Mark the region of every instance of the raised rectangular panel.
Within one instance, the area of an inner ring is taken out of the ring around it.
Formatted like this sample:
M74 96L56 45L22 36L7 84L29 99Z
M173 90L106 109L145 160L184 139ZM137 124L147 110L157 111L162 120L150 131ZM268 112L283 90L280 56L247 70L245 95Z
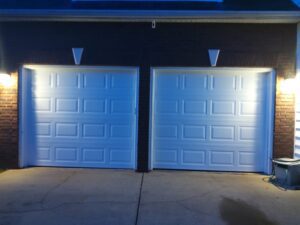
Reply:
M254 77L253 75L249 75L247 76L242 76L241 79L241 89L246 90L251 90L255 91L257 89L263 88L262 87L264 83L263 80L258 77Z
M84 148L83 150L82 148L83 158L84 162L96 162L103 163L105 159L104 156L104 149L92 148Z
M74 123L57 123L56 126L56 136L61 137L76 137L78 134L78 125Z
M236 86L236 77L234 76L213 76L212 79L212 88L215 89L219 90L218 89L231 91L235 90Z
M49 98L36 98L32 100L34 101L33 102L34 106L33 106L35 111L40 112L50 112L51 110L51 99Z
M58 161L69 161L74 162L72 161L77 161L77 149L75 148L57 147L59 148L55 148L55 159Z
M234 115L235 113L235 102L229 101L213 101L212 104L212 114L219 115Z
M192 138L204 140L206 137L206 130L205 126L189 125L187 125L183 127L183 138Z
M159 90L160 89L177 89L179 86L179 76L177 75L161 75L156 77L156 84Z
M240 114L243 115L256 115L261 114L261 110L259 104L256 102L241 102L240 105Z
M216 165L233 165L234 159L234 153L232 152L224 152L218 151L215 151L211 152L211 164Z
M161 138L177 138L178 134L177 136L177 126L167 125L158 125L156 128L155 135L156 133L156 137Z
M205 151L198 150L196 151L183 150L183 155L182 159L184 164L204 164L205 162Z
M176 101L157 101L156 104L156 112L159 113L165 114L168 113L178 113L178 102Z
M295 118L299 123L300 121L300 112L298 111L296 111L295 114Z
M129 125L112 125L111 128L111 137L114 138L127 138L132 136L131 131L131 126Z
M51 124L49 123L37 123L36 126L36 134L39 136L50 136L51 134Z
M255 165L255 164L258 159L256 158L256 154L252 152L239 152L239 165L246 165L250 166L251 165Z
M32 80L33 86L36 86L36 88L51 88L52 86L52 74L50 74L46 73L48 74L43 74L41 75L37 74L33 76L32 75Z
M84 124L83 127L83 137L104 137L105 135L105 126L101 124Z
M112 100L111 103L111 112L114 113L132 113L133 111L133 103L130 101L122 101Z
M105 74L93 73L85 73L83 74L84 78L84 88L106 88L106 76Z
M128 90L132 90L132 88L135 82L134 81L134 76L124 74L122 75L111 75L112 77L112 88L128 88Z
M300 121L298 120L296 120L295 125L296 130L299 130L300 128Z
M234 127L232 126L212 126L211 138L215 140L233 140L234 138Z
M84 102L84 110L82 110L86 113L104 113L106 110L106 105L105 100L99 100L85 99Z
M240 140L254 140L252 141L256 140L257 136L257 129L254 127L240 127Z
M296 129L295 132L295 136L296 138L300 138L300 129Z
M207 89L207 80L208 80L206 75L188 75L184 76L184 88L187 89Z
M38 147L37 150L37 159L40 160L50 160L50 148L48 147Z
M177 149L160 149L155 152L155 160L156 162L165 163L176 163L177 161Z
M206 101L191 101L187 100L185 101L184 102L184 113L195 114L206 114L207 112L207 105Z
M78 112L79 106L78 108L79 103L78 99L56 99L56 112Z
M116 163L126 163L131 161L131 151L127 149L111 149L110 152L110 158L111 162Z
M295 140L295 146L296 146L300 147L300 141L299 137L296 137Z
M57 75L57 87L68 88L79 88L79 74L77 73L62 73Z

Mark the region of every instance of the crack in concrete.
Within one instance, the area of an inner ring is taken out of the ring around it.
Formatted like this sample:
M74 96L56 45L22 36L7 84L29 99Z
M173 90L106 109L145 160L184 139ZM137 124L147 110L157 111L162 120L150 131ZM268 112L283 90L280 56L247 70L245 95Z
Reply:
M47 191L42 198L40 202L43 209L44 207L44 205L49 195L54 192L54 191L62 186L66 183L67 183L68 180L78 172L74 171L59 183Z
M140 198L136 201L90 201L70 202L65 202L52 207L49 207L45 206L48 197L56 190L61 187L70 180L70 178L76 174L78 172L74 171L60 182L47 191L42 197L41 200L35 203L41 205L37 208L28 210L18 210L0 211L0 214L6 215L9 214L15 214L30 213L48 211L52 211L65 206L75 205L94 204L133 204L138 203L138 210L139 208L139 204ZM141 182L141 188L143 184L143 182ZM143 175L142 178L143 180Z
M52 207L48 207L36 209L26 210L18 210L12 211L14 210L8 211L0 211L0 214L10 214L25 213L29 213L38 212L55 210L62 207L70 205L76 205L93 204L131 204L137 203L137 201L92 201L86 202L80 201L82 202L70 202L62 203L56 206Z
M139 196L136 215L135 225L136 225L138 224L139 214L141 202L142 192L142 190L144 182L144 174L143 172L141 179L139 194Z

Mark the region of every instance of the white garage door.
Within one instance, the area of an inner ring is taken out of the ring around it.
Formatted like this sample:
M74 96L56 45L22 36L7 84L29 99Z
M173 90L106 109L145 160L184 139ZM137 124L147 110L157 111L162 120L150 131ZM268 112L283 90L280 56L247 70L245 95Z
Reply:
M153 157L152 164L154 168L203 170L238 171L267 171L271 149L272 137L272 94L271 82L273 78L271 70L237 69L200 69L172 68L170 69L154 69L152 80L152 140L151 145Z
M137 109L137 98L138 70L133 68L91 67L32 66L31 66L27 66L23 71L22 116L23 146L24 157L27 165L38 166L88 167L113 168L135 168L136 164Z

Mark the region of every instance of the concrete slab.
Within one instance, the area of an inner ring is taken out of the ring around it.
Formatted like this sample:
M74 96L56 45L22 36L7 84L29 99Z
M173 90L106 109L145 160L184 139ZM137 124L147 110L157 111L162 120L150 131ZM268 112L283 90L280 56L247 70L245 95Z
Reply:
M300 215L299 211L300 199L300 191L283 190L265 181L266 176L255 174L221 173L207 172L175 171L154 171L150 173L142 174L133 171L119 170L81 169L43 168L31 168L19 170L9 170L0 174L0 225L96 225L113 225L117 224L124 225L195 225L300 225ZM138 222L135 221L138 212Z
M265 175L253 174L223 173L180 171L154 171L144 176L138 222L139 225L195 225L220 225L224 224L233 225L300 225L300 191L285 191L263 180L267 179Z
M0 225L60 225L97 225L113 225L118 224L131 225L135 223L142 174L135 173L135 171L117 170L77 169L41 168L31 168L20 170L10 170L0 174Z

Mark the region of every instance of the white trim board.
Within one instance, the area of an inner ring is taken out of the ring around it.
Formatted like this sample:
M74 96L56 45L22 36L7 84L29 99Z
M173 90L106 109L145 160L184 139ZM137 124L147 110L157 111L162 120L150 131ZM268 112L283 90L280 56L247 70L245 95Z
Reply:
M295 100L295 121L294 140L294 158L299 159L300 159L300 126L300 100L300 90L298 90L299 85L300 81L300 23L298 23L297 26L297 36L296 55L296 81Z
M218 71L222 70L247 71L265 73L269 73L268 80L268 87L269 85L268 91L266 94L267 101L266 122L266 134L267 142L266 140L267 149L265 152L265 156L266 162L265 160L263 172L267 174L272 174L273 145L273 141L274 121L275 107L276 73L274 69L270 68L253 68L231 67L201 67L197 68L193 67L152 67L151 70L150 99L149 132L149 149L148 153L149 155L149 167L148 165L149 170L153 170L153 159L154 153L152 143L153 132L154 132L152 128L153 124L153 120L154 100L154 94L155 74L159 71L164 71L172 69L199 70L207 70Z
M55 10L47 9L43 10L23 9L16 10L14 9L0 9L0 21L74 21L74 22L78 21L95 22L99 21L116 22L151 22L154 20L157 22L172 22L177 23L185 22L189 23L193 22L206 23L296 23L300 22L300 11L236 11L208 10L171 10L173 11L165 10L88 10L84 9L80 10L75 10L71 9L67 10Z

